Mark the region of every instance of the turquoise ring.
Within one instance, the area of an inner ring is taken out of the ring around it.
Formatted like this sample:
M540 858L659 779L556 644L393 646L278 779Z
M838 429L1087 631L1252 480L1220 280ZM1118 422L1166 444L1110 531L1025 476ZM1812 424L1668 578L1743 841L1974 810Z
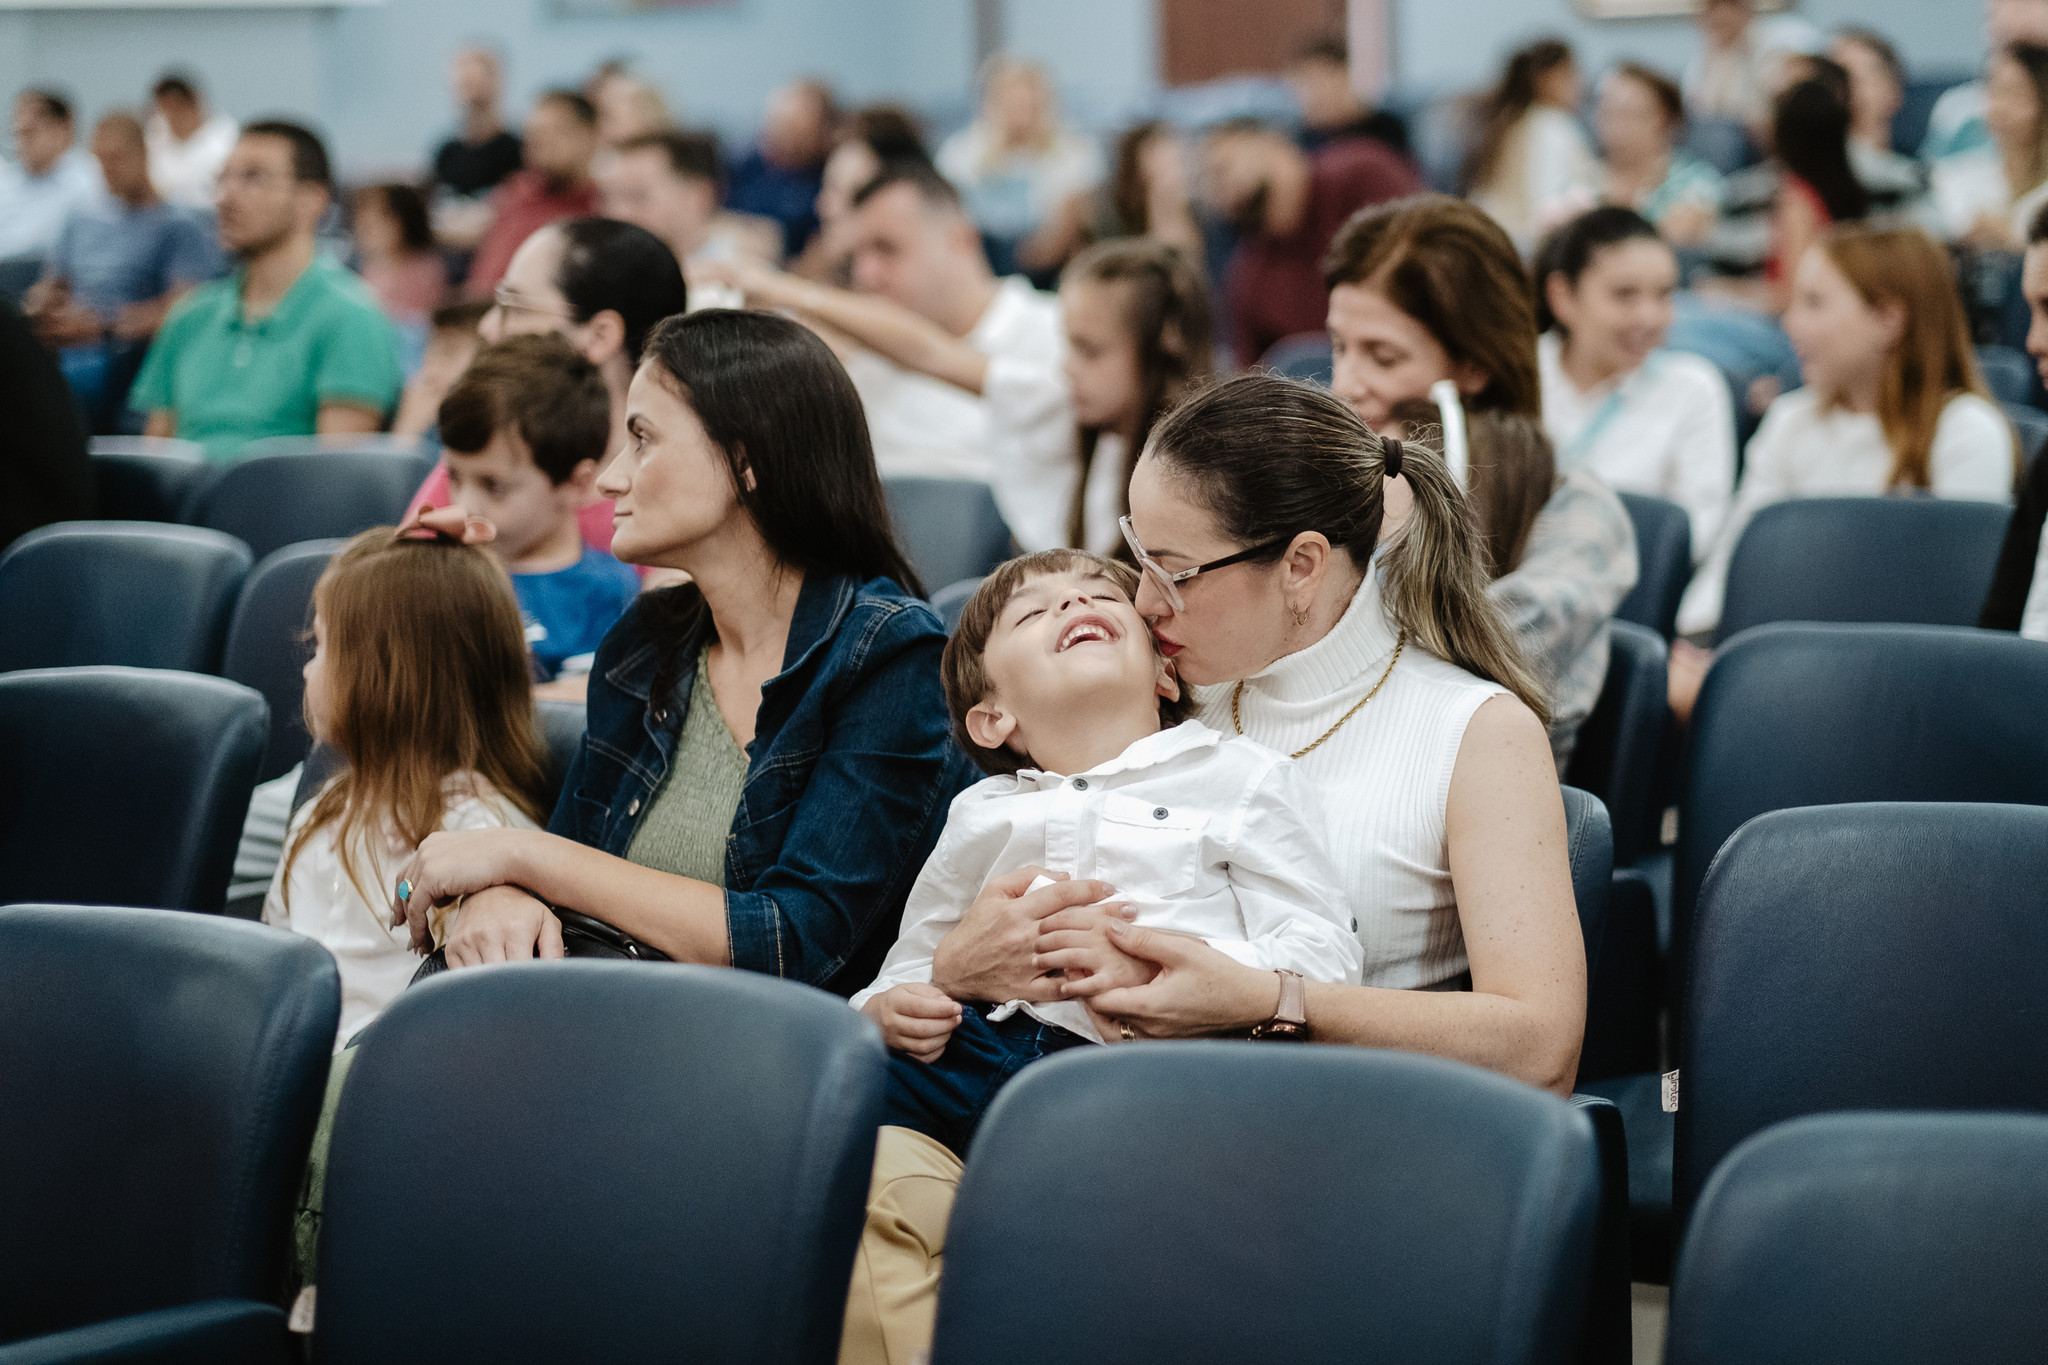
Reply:
M399 899L403 902L409 902L413 889L409 880L402 879L398 884L397 891Z

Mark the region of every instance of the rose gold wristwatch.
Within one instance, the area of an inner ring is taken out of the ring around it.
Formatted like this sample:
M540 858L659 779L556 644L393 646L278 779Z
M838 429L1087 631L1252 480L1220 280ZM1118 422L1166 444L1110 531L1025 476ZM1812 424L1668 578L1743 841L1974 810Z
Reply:
M1279 996L1274 1016L1252 1028L1250 1036L1256 1040L1306 1041L1311 1037L1306 1008L1304 979L1299 973L1279 968Z

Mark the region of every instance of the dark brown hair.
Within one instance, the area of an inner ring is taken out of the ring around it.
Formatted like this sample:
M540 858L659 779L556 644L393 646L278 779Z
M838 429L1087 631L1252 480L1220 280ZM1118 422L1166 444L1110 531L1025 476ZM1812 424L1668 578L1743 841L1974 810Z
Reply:
M1551 38L1535 41L1512 53L1496 86L1483 98L1480 111L1480 131L1461 169L1459 187L1466 194L1489 181L1496 171L1510 133L1536 103L1541 78L1574 60L1571 47L1560 39Z
M994 775L1013 774L1029 764L1029 758L1010 749L990 750L976 744L966 728L967 713L987 699L993 689L983 665L987 644L1004 609L1027 582L1038 577L1071 571L1098 572L1113 584L1134 604L1139 582L1138 572L1133 566L1076 549L1053 549L1012 559L991 572L964 606L958 623L942 654L942 681L957 743L984 771ZM1180 724L1192 712L1192 702L1185 690L1179 700L1158 699L1162 727Z
M1383 439L1364 425L1345 403L1321 388L1264 373L1234 378L1194 395L1166 416L1156 428L1147 455L1212 515L1225 537L1242 546L1282 544L1254 562L1274 563L1295 535L1316 531L1368 573L1383 523L1386 470ZM1489 600L1468 504L1439 454L1422 442L1404 442L1400 472L1412 490L1414 509L1379 561L1387 617L1421 649L1514 692L1547 725L1549 706L1508 625Z
M1785 170L1805 181L1817 193L1833 222L1845 222L1862 218L1870 211L1870 195L1857 178L1848 160L1849 109L1845 98L1823 80L1811 79L1796 83L1781 95L1774 110L1773 135L1776 157Z
M1474 365L1486 375L1485 387L1465 399L1468 409L1541 415L1541 390L1537 367L1534 292L1512 240L1492 218L1468 202L1443 195L1424 194L1361 210L1340 228L1323 263L1326 287L1354 284L1376 291L1430 332L1454 363Z
M1685 109L1682 89L1677 83L1663 73L1636 61L1623 60L1611 67L1611 74L1634 80L1649 90L1663 111L1669 128L1677 128L1685 123Z
M718 140L713 133L677 128L668 128L632 136L619 143L615 149L618 154L643 150L656 150L662 154L670 170L680 178L710 181L715 186L721 181L722 169Z
M442 443L451 453L474 454L484 450L498 431L513 430L529 450L535 464L557 487L571 479L584 460L603 460L611 435L610 397L599 370L560 335L549 333L511 336L482 348L439 406L438 421Z
M1083 251L1064 269L1062 283L1087 282L1117 287L1126 331L1137 344L1141 387L1140 420L1119 481L1119 514L1127 513L1129 477L1159 416L1213 375L1213 351L1208 288L1205 279L1178 247L1150 238L1129 238L1100 243ZM1079 444L1080 472L1067 526L1069 543L1083 543L1087 491L1102 430L1083 427Z
M365 199L372 199L379 203L398 225L401 247L406 253L417 254L433 251L435 246L428 206L424 197L415 186L399 182L387 182L365 186L357 191L356 202L359 206Z

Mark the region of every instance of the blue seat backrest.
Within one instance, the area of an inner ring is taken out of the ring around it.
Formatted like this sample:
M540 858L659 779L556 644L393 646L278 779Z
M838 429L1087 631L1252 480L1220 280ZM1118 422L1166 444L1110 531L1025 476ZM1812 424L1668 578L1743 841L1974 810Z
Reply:
M1414 1054L1240 1042L1188 1041L1074 1050L1028 1067L996 1097L970 1151L948 1233L932 1360L957 1365L1024 1361L1048 1355L1047 1323L1061 1324L1054 1356L1073 1365L1377 1359L1446 1362L1575 1360L1600 1186L1591 1121L1563 1101L1488 1072ZM1049 1208L1086 1211L1075 1218L1046 1217ZM1018 1267L1030 1267L1029 1292L1019 1292Z
M2023 351L2003 345L1987 344L1975 347L1980 369L1993 397L2003 404L2025 404L2031 394L2036 375L2034 364Z
M264 694L270 710L270 733L258 780L265 781L280 775L302 760L312 744L303 721L303 667L311 655L312 601L314 586L343 542L327 539L287 546L270 554L252 570L242 588L229 626L221 673Z
M870 1180L886 1060L876 1029L837 996L749 972L682 965L572 961L533 964L516 972L450 972L404 993L364 1034L335 1118L319 1250L319 1326L323 1361L572 1360L832 1361ZM439 1267L434 1274L393 1278L398 1263Z
M986 574L1012 555L1012 539L988 485L966 480L908 477L884 479L884 491L899 544L927 589Z
M1327 333L1315 332L1285 337L1273 344L1258 361L1259 367L1271 370L1284 377L1325 387L1331 385L1333 373L1333 358L1331 341Z
M1620 493L1636 532L1640 575L1635 586L1617 607L1615 619L1652 629L1669 641L1673 636L1679 604L1694 569L1690 521L1684 509L1669 501L1637 494Z
M1753 1138L1731 1155L1703 1195L1685 1242L1671 1298L1666 1365L1812 1365L1816 1362L1903 1365L1946 1359L1984 1365L2031 1365L2041 1359L2048 1331L2048 1238L2048 1119L2022 1114L1877 1113L1819 1115L1782 1124Z
M1681 1217L1717 1163L1742 1139L1782 1119L1836 1109L2030 1109L2048 1112L2048 806L1877 802L1776 811L1749 822L1724 847L1699 895L1681 1053L1682 1087L1675 1146L1674 1207Z
M1604 804L1589 792L1565 785L1560 789L1566 818L1567 848L1575 899L1589 963L1595 960L1602 940L1614 865L1612 821Z
M2048 413L2025 403L2007 402L2000 405L2014 429L2019 445L2022 470L2030 468L2048 444Z
M1879 622L1964 626L1976 623L2010 516L2009 506L1990 502L1927 498L1795 498L1763 508L1742 532L1730 564L1718 637L1722 642L1751 627L1778 621Z
M214 471L200 460L171 455L140 452L95 453L91 457L95 481L98 515L105 519L176 522L193 491Z
M1993 802L2048 806L2048 726L2042 723L2041 699L2048 696L2048 644L1988 631L1914 626L1780 624L1749 631L1719 652L1703 686L1694 715L1688 775L1672 887L1674 957L1685 953L1693 904L1710 862L1738 827L1759 814L1793 807L1871 801Z
M274 1300L282 1281L290 1218L321 1100L339 1013L339 982L332 957L312 940L281 930L218 917L99 907L19 905L0 909L0 1227L0 1343L210 1299Z
M983 577L977 576L948 584L934 593L930 600L934 609L939 615L949 635L956 629L965 606L982 583Z
M111 665L216 672L235 599L252 562L249 550L239 541L218 532L165 524L110 521L59 522L21 536L0 557L0 671L90 665Z
M251 457L220 470L194 491L183 518L191 523L222 530L241 538L260 557L284 546L310 540L347 537L376 525L395 525L434 464L425 456L359 451L326 451L315 453Z
M267 707L260 693L221 679L163 670L74 668L0 674L0 753L5 755L6 780L0 783L0 903L36 900L220 911L266 736Z
M1670 722L1666 643L1655 631L1622 619L1612 622L1609 673L1594 708L1580 728L1565 779L1604 801L1614 824L1614 862L1631 866L1643 849L1654 819L1658 766Z
M582 744L587 728L587 709L584 703L549 699L535 702L536 720L546 752L546 782L544 809L551 810L558 799L568 770Z

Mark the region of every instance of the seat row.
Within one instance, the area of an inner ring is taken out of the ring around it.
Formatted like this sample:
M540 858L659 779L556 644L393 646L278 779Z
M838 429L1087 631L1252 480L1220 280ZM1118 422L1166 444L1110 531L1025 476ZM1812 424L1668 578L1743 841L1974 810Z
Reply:
M872 1026L833 996L771 978L706 968L575 962L446 975L407 993L362 1036L334 1124L319 1224L298 1229L318 1250L317 1290L293 1305L321 1361L829 1361L835 1357L880 1113L885 1056ZM1585 1111L1488 1073L1436 1059L1356 1049L1184 1041L1082 1051L1033 1066L999 1097L969 1154L945 1248L933 1361L1215 1362L1385 1359L1473 1363L1614 1359L1588 1340L1603 1200L1596 1132ZM283 1300L292 1212L327 1074L340 994L332 959L308 940L232 920L146 911L18 905L0 917L0 1361L295 1361ZM1672 1293L1670 1362L2034 1361L2048 1335L2048 1117L1960 1088L1964 1112L1840 1113L1761 1125L1721 1154L1697 1193ZM1836 1085L1793 1111L1939 1106ZM1784 871L1767 840L1732 854L1753 879ZM1724 1105L1730 1071L1685 1105Z

